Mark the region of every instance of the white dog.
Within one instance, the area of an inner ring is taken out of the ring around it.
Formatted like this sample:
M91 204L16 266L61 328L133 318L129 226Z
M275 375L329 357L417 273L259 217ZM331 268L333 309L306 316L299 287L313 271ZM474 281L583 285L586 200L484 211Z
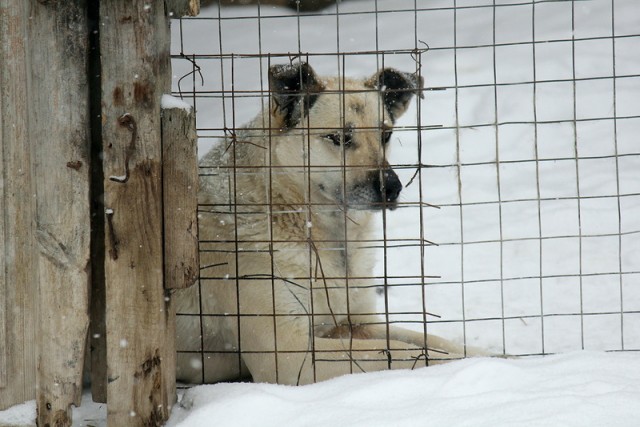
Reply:
M377 235L373 219L382 209L394 209L403 186L385 158L394 121L405 112L413 95L422 93L422 78L392 69L384 69L367 79L319 78L307 63L274 66L269 71L270 103L256 118L202 158L201 166L206 166L200 189L201 300L196 287L178 295L178 312L204 315L201 326L197 316L181 316L178 322L178 349L194 352L178 354L178 379L200 382L199 368L203 368L205 382L234 379L249 373L255 381L288 384L303 384L335 377L346 373L410 367L463 356L465 348L444 339L388 325L376 312L373 272L374 249L366 248ZM199 344L202 333L206 354L204 367L200 366Z

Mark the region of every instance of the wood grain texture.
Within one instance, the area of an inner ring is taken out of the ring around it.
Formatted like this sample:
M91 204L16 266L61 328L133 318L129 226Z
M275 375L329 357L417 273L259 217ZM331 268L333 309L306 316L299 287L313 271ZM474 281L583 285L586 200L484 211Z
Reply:
M2 251L0 258L0 389L7 389L7 370L8 358L6 334L7 327L6 314L7 309L6 302L7 287L6 268L6 250L5 246L6 242L5 225L5 197L4 184L6 180L4 170L4 141L2 128L0 128L0 223L0 242L2 242ZM0 119L3 119L2 110L2 102L0 99ZM3 29L0 24L0 34ZM1 127L3 120L0 120ZM0 52L4 55L4 50ZM3 72L0 72L1 77Z
M197 195L198 185L197 142L194 112L174 108L162 110L163 208L164 222L164 285L166 290L188 287L194 284L198 278L199 262L197 219ZM167 396L175 396L176 353L175 348L175 304L171 298L167 310L171 320L166 331L167 339L166 365L174 368L167 372L164 384Z
M3 267L0 271L0 291L3 295L0 300L0 317L4 322L0 335L4 334L4 342L0 344L0 357L4 370L4 379L0 387L0 410L35 398L36 314L37 278L33 242L33 215L35 204L31 162L31 146L28 142L28 100L26 96L28 77L27 55L28 3L17 0L0 0L0 88L0 150L2 154L0 208L0 213L4 237L0 242L0 256Z
M179 289L188 287L194 284L198 277L199 267L197 205L198 172L197 155L197 142L194 113L180 108L162 110L162 146L164 224L165 288L170 289Z
M100 44L102 67L102 138L104 155L105 251L106 312L108 380L107 388L108 424L115 426L160 426L168 416L176 394L169 395L171 378L176 368L168 351L173 351L171 331L174 320L163 287L162 193L160 100L162 94L168 92L170 83L168 20L162 2L103 0L100 4Z
M167 14L172 18L179 18L183 16L197 16L200 11L200 0L165 0L166 5L167 9Z
M33 152L33 175L36 187L36 221L35 240L38 256L39 289L38 362L37 419L38 425L71 426L71 404L79 405L82 392L82 375L88 324L88 292L90 276L89 131L88 87L86 74L87 40L86 4L84 0L74 0L66 2L31 2L28 33L31 64L28 98L29 102L29 139Z

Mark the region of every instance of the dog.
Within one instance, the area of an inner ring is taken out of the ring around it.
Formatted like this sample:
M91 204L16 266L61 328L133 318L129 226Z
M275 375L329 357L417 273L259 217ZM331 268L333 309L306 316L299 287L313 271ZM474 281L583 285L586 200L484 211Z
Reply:
M464 357L467 349L449 340L387 324L376 312L376 288L373 273L375 251L370 245L379 235L374 219L382 210L396 208L403 185L385 157L394 145L390 143L394 122L405 113L414 95L422 96L423 78L387 67L366 79L318 77L309 64L303 62L290 65L272 65L269 70L270 100L257 117L206 154L199 162L204 171L199 190L200 215L201 285L178 294L177 312L194 314L177 318L178 350L188 351L178 355L178 380L190 382L217 382L251 375L253 381L286 384L306 384L350 373L406 368ZM204 367L198 353L202 339L205 352ZM203 313L202 325L196 314Z

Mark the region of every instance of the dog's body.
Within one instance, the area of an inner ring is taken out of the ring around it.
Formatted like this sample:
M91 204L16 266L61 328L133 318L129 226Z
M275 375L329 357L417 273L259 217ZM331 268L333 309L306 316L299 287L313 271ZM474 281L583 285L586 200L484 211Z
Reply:
M413 95L422 89L422 79L387 68L367 80L319 79L308 65L274 66L270 69L271 104L247 126L208 153L200 162L207 168L200 187L201 303L195 288L178 296L178 312L199 313L199 303L204 316L201 332L195 316L178 319L178 350L197 350L203 333L204 350L217 353L205 362L205 382L233 379L249 372L255 381L300 384L327 379L346 373L412 367L418 360L460 357L465 349L443 339L385 324L376 313L373 271L375 240L379 238L373 222L376 211L395 207L402 185L384 158L393 123L406 109ZM199 355L179 354L178 379L198 382ZM443 352L425 352L426 346Z

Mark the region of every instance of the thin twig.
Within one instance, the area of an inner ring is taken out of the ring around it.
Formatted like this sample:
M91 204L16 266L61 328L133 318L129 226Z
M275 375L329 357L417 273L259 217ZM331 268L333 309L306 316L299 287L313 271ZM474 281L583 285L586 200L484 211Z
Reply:
M337 329L339 325L331 305L329 292L320 257L319 252L315 244L311 238L307 240L316 257L316 261L318 264L327 300L327 305L332 318ZM353 357L350 351L345 351L345 353L348 357L350 361L360 369L363 373L366 372ZM350 335L352 331L353 326L349 320L348 326ZM343 342L342 338L339 338L341 342Z

